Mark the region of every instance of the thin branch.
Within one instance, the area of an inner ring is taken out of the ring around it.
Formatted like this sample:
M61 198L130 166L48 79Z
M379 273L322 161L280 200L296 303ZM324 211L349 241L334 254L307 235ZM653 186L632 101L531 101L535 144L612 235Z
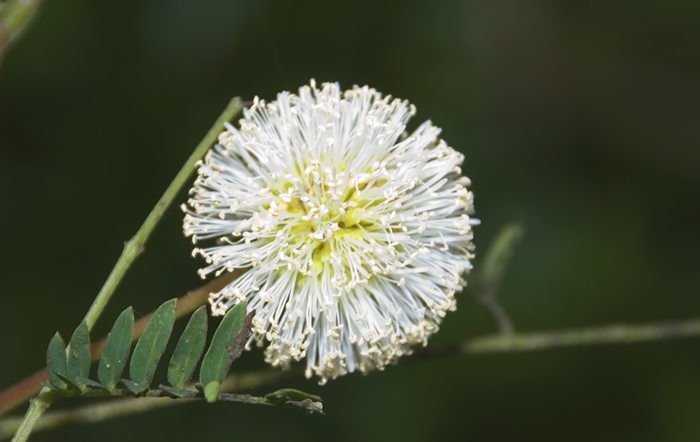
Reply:
M459 348L459 352L463 354L477 354L531 351L567 347L613 344L630 344L696 337L700 337L700 318L670 322L661 322L633 325L620 324L607 326L545 332L518 333L510 335L489 336L471 339L463 342Z
M481 355L499 353L514 353L570 347L594 345L631 344L676 339L700 337L700 317L690 320L629 325L624 324L576 329L521 333L515 333L511 335L492 335L474 338L452 345L427 347L417 351L404 361L416 361L466 355ZM169 401L156 398L142 398L137 400L116 400L101 404L77 408L73 410L47 413L37 424L37 429L46 429L74 423L90 423L187 402L188 400ZM293 370L285 372L277 370L268 370L243 374L230 374L221 385L221 391L240 391L244 389L266 386L285 381L303 378L302 370ZM20 418L8 418L0 422L0 439L7 437L19 424Z
M85 317L88 328L92 328L120 283L124 275L136 258L143 252L144 247L152 232L176 197L185 187L197 163L216 140L225 123L230 121L243 107L242 101L238 98L233 98L223 112L187 160L150 213L134 237L128 241L120 257Z
M653 342L658 341L700 337L700 318L669 322L658 322L632 325L622 324L575 329L534 332L516 333L509 335L491 335L473 338L455 344L431 347L426 347L414 353L408 360L415 361L465 355L478 355L504 353L516 353L563 348L600 345L622 345Z
M94 423L122 416L195 402L197 399L189 399L171 400L164 398L145 397L136 399L129 398L117 399L67 410L49 412L42 416L35 425L34 431L42 431L68 425ZM237 374L231 374L221 383L220 392L234 392L261 386L269 386L283 381L303 377L303 372L299 370L282 371L278 370L263 370L265 371ZM8 438L18 429L22 419L21 417L10 417L0 421L0 441Z
M179 397L175 397L170 393L161 389L153 389L149 390L142 396L135 396L129 389L116 389L112 392L100 389L89 389L81 393L73 390L62 393L63 397L101 397L144 398L167 398L173 400L189 400L194 399L205 400L204 394L200 391L186 390L187 394ZM309 412L323 414L323 408L321 403L309 399L297 401L289 400L279 403L269 400L265 397L253 396L249 394L223 393L219 393L217 401L226 402L236 402L250 404L272 406L286 406L303 409Z
M27 401L38 393L41 388L39 381L48 381L48 371L44 369L19 382L0 393L0 416ZM177 319L192 312L202 305L206 304L209 294L218 292L240 275L243 270L237 268L236 271L225 274L194 290L179 298L177 302ZM132 341L138 340L154 312L151 312L138 320L135 324ZM100 360L106 341L106 337L91 345L91 357L93 362Z
M34 427L34 431L42 431L73 424L79 424L94 423L139 412L153 411L157 409L200 401L196 399L179 399L175 400L162 397L147 397L145 398L125 398L88 406L83 406L70 410L50 412L44 415ZM281 405L275 404L261 397L256 397L245 394L231 394L223 393L218 396L220 401L230 401L269 406L282 406L299 408L309 412L323 414L321 403L315 403L309 400L299 401L289 401ZM10 418L0 422L0 440L4 440L16 430L22 418Z
M487 294L483 296L480 294L486 292L481 291L471 296L472 300L479 305L490 315L496 326L497 331L502 335L508 335L514 333L515 330L513 322L505 309L501 304L496 296Z
M92 328L115 292L124 276L135 260L143 251L148 238L176 197L184 188L197 163L216 140L225 123L231 120L243 107L242 101L238 98L233 98L223 112L187 160L150 213L134 237L127 242L122 253L102 288L93 302L84 319L89 329ZM13 442L23 442L27 440L35 423L44 411L48 408L55 398L49 389L44 387L36 398L32 401L23 421L14 436Z
M470 277L470 285L465 292L467 296L484 309L493 319L500 334L505 335L512 334L515 329L512 321L499 300L498 294L508 266L516 248L523 236L524 228L521 222L511 222L501 227L487 249L478 271Z

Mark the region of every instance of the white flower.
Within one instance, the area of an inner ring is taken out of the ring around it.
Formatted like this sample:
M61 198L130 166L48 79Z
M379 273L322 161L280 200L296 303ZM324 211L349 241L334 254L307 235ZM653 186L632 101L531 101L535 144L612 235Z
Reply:
M184 231L196 243L202 240L218 240L205 248L195 248L193 254L200 254L209 265L199 271L202 277L240 268L250 269L220 292L209 295L213 315L221 315L237 303L245 301L256 314L253 325L253 337L260 346L267 341L266 360L274 366L287 367L292 360L307 359L306 377L317 375L322 382L348 372L378 369L410 352L413 345L424 344L448 311L456 309L454 295L464 284L461 275L470 269L473 257L472 226L480 223L469 216L474 210L469 178L459 176L463 156L437 137L441 130L426 121L410 135L404 134L405 125L416 109L409 102L387 97L368 87L355 87L341 94L338 84L324 83L319 90L314 81L299 89L299 95L282 92L270 104L256 98L250 110L245 110L238 130L229 124L205 159L185 210Z

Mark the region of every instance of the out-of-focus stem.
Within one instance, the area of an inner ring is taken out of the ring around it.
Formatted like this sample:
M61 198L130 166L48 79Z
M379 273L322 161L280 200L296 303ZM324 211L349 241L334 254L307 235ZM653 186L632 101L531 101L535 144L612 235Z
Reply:
M460 352L464 354L476 354L531 351L567 347L613 344L630 344L675 339L696 337L700 336L700 318L690 320L632 325L622 324L599 327L594 327L566 330L523 333L516 333L508 335L489 336L467 340L460 345Z

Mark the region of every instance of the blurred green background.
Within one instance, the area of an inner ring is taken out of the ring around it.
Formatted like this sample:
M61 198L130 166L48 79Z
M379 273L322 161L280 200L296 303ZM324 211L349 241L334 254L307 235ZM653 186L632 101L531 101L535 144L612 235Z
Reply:
M443 129L444 140L467 156L462 170L473 179L477 214L484 224L476 230L477 251L483 251L501 224L522 218L527 230L503 285L502 300L520 331L700 317L700 4L697 0L629 1L302 1L157 0L133 1L46 0L24 38L7 54L0 69L0 209L2 300L0 327L0 389L43 367L45 347L57 328L67 337L79 322L122 249L194 147L232 96L272 98L281 90L295 90L310 80L339 82L343 88L366 83L384 93L411 100L418 108L415 124L428 118ZM700 341L690 340L638 345L554 350L540 353L466 357L394 366L368 376L353 374L319 387L313 380L285 384L324 396L327 417L309 416L296 410L228 404L192 404L102 423L36 434L35 441L266 440L303 441L417 441L462 439L480 441L700 441ZM171 210L124 283L93 334L101 337L123 308L132 304L141 315L201 284L195 272L201 262L190 257L191 244L182 236L180 210ZM487 315L465 298L430 343L447 343L493 331ZM247 370L263 367L261 352L247 353L233 368ZM82 403L65 399L58 407Z

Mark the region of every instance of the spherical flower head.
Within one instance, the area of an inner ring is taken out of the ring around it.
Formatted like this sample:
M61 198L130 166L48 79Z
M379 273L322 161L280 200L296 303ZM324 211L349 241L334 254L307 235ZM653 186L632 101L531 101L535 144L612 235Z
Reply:
M299 89L299 95L283 92L270 104L256 98L251 108L245 110L238 129L229 124L199 167L199 174L185 210L184 231L196 243L209 240L207 247L193 249L207 261L200 276L247 268L244 274L221 291L210 295L211 313L221 316L236 303L247 302L249 311L255 310L252 339L266 347L266 360L274 366L288 367L291 361L306 358L306 377L319 376L321 383L348 372L382 369L436 332L446 312L456 309L454 295L465 285L461 276L471 268L472 252L473 200L469 179L460 175L463 156L437 137L441 130L427 121L408 136L403 130L416 109L406 101L383 96L369 87L355 87L342 93L338 84L324 83L319 90L314 82Z

